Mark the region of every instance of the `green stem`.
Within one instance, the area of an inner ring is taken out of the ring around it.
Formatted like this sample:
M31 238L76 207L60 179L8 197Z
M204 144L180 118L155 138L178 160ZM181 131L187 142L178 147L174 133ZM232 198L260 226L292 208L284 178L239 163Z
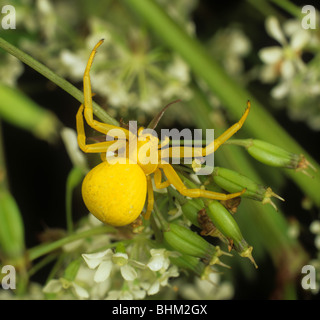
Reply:
M58 255L56 254L50 254L52 255L48 255L45 257L40 261L32 266L32 268L28 270L28 276L31 277L44 267L56 259Z
M77 167L73 167L70 172L67 178L66 189L66 218L67 230L70 235L73 231L73 227L72 210L72 196L74 188L80 183L83 178L84 175L82 170Z
M105 225L104 225L98 227L83 231L84 232L75 233L51 243L46 244L42 244L38 246L32 248L27 251L27 255L30 262L40 257L60 248L65 245L80 239L84 239L92 236L107 233L114 232L117 230L113 227Z
M268 2L270 1L262 0L247 0L247 2L265 17L273 15L274 16L279 16L279 12Z
M244 129L252 136L257 139L265 140L296 154L304 154L306 157L318 171L313 180L303 174L290 171L283 171L320 207L320 199L319 195L320 185L320 167L316 162L275 120L267 110L263 107L261 103L235 81L229 77L219 64L204 48L196 39L190 36L164 12L160 6L154 1L148 0L144 1L138 0L125 0L124 2L134 11L145 20L148 24L167 45L173 50L180 54L189 65L196 75L203 79L214 93L226 107L230 112L234 119L239 119L243 113L245 108L245 102L250 98L252 108ZM200 112L196 108L193 113Z
M229 140L225 142L225 144L241 146L246 147L246 148L251 146L252 144L252 139L229 139Z
M299 19L303 16L302 15L301 8L289 1L285 0L269 0L269 1L274 3L275 4L279 7L291 14L293 16Z
M16 47L0 37L0 47L26 64L60 87L71 95L81 103L84 103L83 93L69 82L56 74L47 67ZM93 112L98 118L106 123L118 126L120 124L105 112L102 108L93 101Z
M6 166L4 148L3 144L2 131L2 127L1 118L0 120L0 189L7 190L9 189L7 177L7 173Z

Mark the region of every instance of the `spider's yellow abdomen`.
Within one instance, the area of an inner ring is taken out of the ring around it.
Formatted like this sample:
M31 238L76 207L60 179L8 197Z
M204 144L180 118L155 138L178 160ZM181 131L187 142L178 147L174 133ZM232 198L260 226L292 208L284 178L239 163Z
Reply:
M103 222L115 226L123 226L129 224L138 218L144 206L147 192L147 183L145 174L138 164L123 164L119 163L111 164L105 161L92 169L86 176L82 185L82 194L85 203L90 212Z

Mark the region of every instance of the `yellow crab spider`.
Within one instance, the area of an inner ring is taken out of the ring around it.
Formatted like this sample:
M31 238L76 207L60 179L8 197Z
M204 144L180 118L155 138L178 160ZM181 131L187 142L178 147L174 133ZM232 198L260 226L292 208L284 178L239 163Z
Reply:
M125 145L133 134L127 129L100 122L93 119L92 96L90 77L89 73L98 47L102 44L104 40L100 40L91 52L83 77L84 95L84 104L80 106L76 118L79 148L86 153L101 153L102 162L91 170L85 177L82 184L82 194L84 202L90 212L103 222L115 226L124 226L130 224L140 216L147 198L147 205L144 218L148 220L153 209L154 199L151 176L153 174L155 186L159 189L166 188L172 184L182 195L193 198L201 197L219 200L225 200L240 196L245 190L236 193L228 194L219 193L201 189L188 189L170 164L161 162L144 164L144 160L139 158L137 162L133 163L129 160L134 152L138 153L141 148L145 148L149 144L157 144L157 156L160 161L161 152L158 138L152 138L148 137L141 142L138 138L142 135L143 128L138 129L137 146L134 150L126 154L121 161L107 161L105 154L108 150L118 140L99 142L91 144L86 143L83 115L88 125L102 134L112 136L111 129L119 129L126 139ZM250 110L249 101L245 112L239 121L232 126L205 148L199 148L203 156L213 153L226 141L241 128ZM162 174L168 179L162 182Z

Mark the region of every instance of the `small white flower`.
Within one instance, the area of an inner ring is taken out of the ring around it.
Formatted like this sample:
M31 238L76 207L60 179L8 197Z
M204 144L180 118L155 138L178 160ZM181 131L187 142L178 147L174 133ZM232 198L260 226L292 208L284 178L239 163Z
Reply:
M167 250L163 249L151 249L150 252L152 257L151 258L147 265L152 271L166 270L169 266L170 262L169 257L169 253Z
M133 296L129 291L125 290L110 290L106 299L107 300L133 300Z
M198 300L223 300L232 298L234 291L232 285L228 282L224 282L220 283L220 276L216 273L211 273L207 277L207 279L201 279L197 277L195 279L194 284L183 284L179 291L185 299Z
M147 265L151 271L159 271L162 273L167 270L170 264L170 260L169 258L170 256L175 257L179 255L179 254L175 252L169 251L163 248L159 249L151 249L150 251L151 257Z
M310 39L310 33L303 29L295 29L294 34L292 31L288 32L285 23L284 30L280 27L279 21L273 16L267 18L266 23L266 29L269 35L277 41L279 42L280 46L275 46L264 48L259 51L259 57L265 64L261 70L261 80L265 82L273 82L279 77L284 81L280 83L279 88L274 88L273 92L271 93L273 97L277 99L282 98L287 95L290 84L289 82L296 73L304 71L306 68L304 63L301 58L301 51L306 46Z
M316 234L320 234L320 221L318 220L314 220L310 225L310 227L309 228L312 233Z
M159 292L161 287L167 286L168 284L169 278L174 277L178 277L179 275L178 269L176 265L172 266L166 271L158 273L157 275L157 279L152 283L148 289L147 294L149 295L153 295Z
M56 279L50 280L43 289L43 292L48 293L57 293L62 292L65 290L71 289L74 294L79 298L81 299L85 299L89 298L89 293L82 287L75 282L74 281L70 281L66 279L62 278L58 279L60 280Z
M70 51L70 50L65 49L61 51L60 56L60 60L62 65L65 69L65 71L69 74L72 79L76 80L82 77L87 63L87 58L88 54L87 50L83 50L79 52L75 53Z
M145 266L137 261L129 260L127 253L114 253L110 248L105 251L91 254L82 254L85 261L90 269L97 269L94 277L94 281L99 283L104 281L109 278L112 271L115 267L120 270L120 272L123 278L128 281L132 281L138 277L137 271L128 263L132 263L136 266L143 267Z

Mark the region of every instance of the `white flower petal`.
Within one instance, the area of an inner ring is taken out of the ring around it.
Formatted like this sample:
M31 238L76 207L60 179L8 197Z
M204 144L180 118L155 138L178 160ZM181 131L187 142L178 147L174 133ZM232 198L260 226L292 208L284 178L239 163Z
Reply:
M112 254L112 250L111 249L107 249L106 251L90 254L82 254L82 256L89 267L89 268L93 269L95 268L105 259L111 258Z
M293 61L289 60L286 60L282 63L281 68L281 73L284 79L290 79L295 75L296 71Z
M128 281L132 281L137 278L138 275L135 269L132 267L128 265L127 265L120 267L121 274L124 279Z
M75 283L72 284L72 285L76 295L80 298L85 298L85 299L89 298L89 294L88 294L87 290L86 290L80 286Z
M157 281L151 285L147 292L148 295L153 295L159 292L160 288L160 283Z
M289 37L293 37L291 36L298 32L302 30L301 25L301 21L300 21L296 19L291 19L284 22L283 27L284 33Z
M261 67L260 72L260 80L264 83L271 83L275 81L278 77L280 74L278 70L275 66L271 65L265 65Z
M113 263L114 263L120 266L126 265L128 262L128 255L125 253L118 252L118 253L113 254L112 259Z
M152 257L147 265L150 269L150 270L154 271L158 271L163 268L164 262L164 257L160 255L158 255L153 257Z
M140 268L141 269L145 269L145 263L140 262L135 260L131 260L130 258L130 264L134 267Z
M166 286L170 277L175 277L179 276L179 274L177 266L172 266L172 267L162 274L160 278L159 277L159 281L162 286Z
M107 260L109 261L105 261L100 264L94 276L94 281L99 283L105 281L110 275L112 268L113 265L111 260Z
M133 296L130 292L126 291L122 291L120 294L119 300L133 300Z
M120 295L120 292L116 290L111 290L111 292L110 290L106 299L107 300L115 300L119 299Z
M309 231L315 234L320 234L320 221L318 220L313 221L310 225L309 229L311 230Z
M271 96L276 99L281 99L285 97L289 92L290 87L288 83L286 82L282 82L271 90Z
M310 39L310 33L305 31L306 30L301 30L301 31L294 34L291 39L290 44L293 49L297 51L300 50L306 46Z
M234 293L234 288L232 284L228 282L225 282L219 285L219 289L216 294L215 297L216 300L223 300L230 299L233 297Z
M131 291L135 299L137 299L141 300L145 298L146 294L145 290L139 289L135 289L137 290L133 290Z
M54 279L48 282L43 289L43 292L48 293L55 293L59 292L62 288L62 282L61 284L60 280Z
M258 54L260 58L264 63L269 64L273 64L278 62L282 59L283 55L283 49L277 46L272 46L274 47L269 47L261 49Z
M95 226L103 225L103 222L102 222L98 219L92 214L90 213L88 216L88 221L90 225Z
M280 44L285 45L287 42L285 38L284 34L280 26L279 22L276 17L271 16L266 19L266 23L265 26L267 31L269 35L279 42Z
M90 292L90 298L94 300L100 300L106 297L108 291L109 291L111 283L108 278L108 280L103 282L97 283L93 286L91 287Z

